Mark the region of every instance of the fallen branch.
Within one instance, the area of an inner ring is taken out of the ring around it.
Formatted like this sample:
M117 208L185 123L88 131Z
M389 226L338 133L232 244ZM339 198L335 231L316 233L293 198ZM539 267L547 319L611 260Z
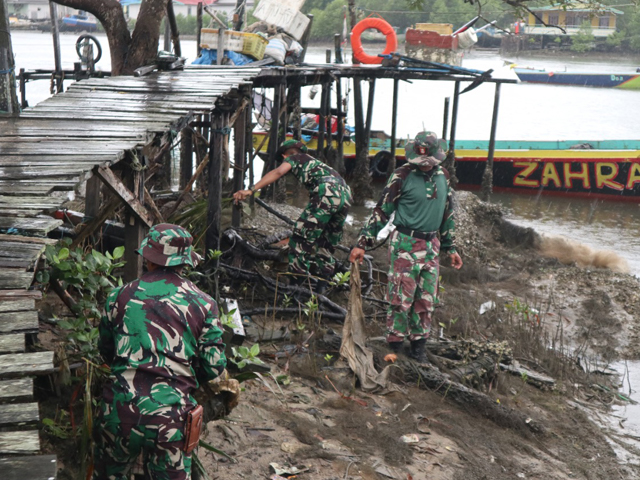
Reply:
M300 314L301 310L297 308L289 307L276 307L268 306L264 308L258 308L247 310L241 310L241 315L257 315L261 314L266 315L270 315L274 313L291 314ZM343 321L345 317L340 313L333 312L329 312L324 310L318 310L317 313L318 316L334 320Z

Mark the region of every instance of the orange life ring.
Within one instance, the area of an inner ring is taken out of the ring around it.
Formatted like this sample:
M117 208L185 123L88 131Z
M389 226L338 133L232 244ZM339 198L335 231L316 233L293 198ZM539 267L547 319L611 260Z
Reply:
M362 20L355 25L351 33L351 41L354 57L363 64L381 64L383 59L377 56L367 55L364 51L360 37L365 30L369 29L373 29L377 30L386 36L386 46L383 54L389 54L397 51L397 37L393 28L388 22L381 18L369 17Z

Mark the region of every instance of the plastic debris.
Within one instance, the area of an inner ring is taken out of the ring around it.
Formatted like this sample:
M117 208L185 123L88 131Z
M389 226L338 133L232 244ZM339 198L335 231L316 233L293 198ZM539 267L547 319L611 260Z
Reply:
M487 312L488 311L492 310L496 308L495 302L491 301L488 301L480 305L479 312L479 314L483 314Z

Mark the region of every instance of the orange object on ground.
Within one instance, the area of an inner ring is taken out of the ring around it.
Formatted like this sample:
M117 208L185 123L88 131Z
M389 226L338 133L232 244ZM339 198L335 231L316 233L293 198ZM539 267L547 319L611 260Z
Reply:
M382 58L377 56L368 55L364 51L360 37L364 31L371 28L377 30L386 36L386 46L383 54L389 54L397 51L397 37L392 26L382 18L368 17L356 24L351 33L351 41L354 57L363 64L382 64Z
M397 359L397 355L392 353L385 355L384 360L387 362L395 363L395 362Z

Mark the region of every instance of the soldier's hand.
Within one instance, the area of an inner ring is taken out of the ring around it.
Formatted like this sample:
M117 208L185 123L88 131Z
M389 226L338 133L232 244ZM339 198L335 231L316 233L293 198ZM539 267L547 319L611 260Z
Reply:
M235 204L239 204L248 197L252 195L253 192L250 190L239 190L233 194L234 202Z
M463 263L461 258L459 254L457 253L453 253L449 255L449 257L451 261L451 266L456 269L460 269L462 267Z
M354 247L351 252L349 257L349 261L352 263L362 263L365 254L365 250L357 247Z

